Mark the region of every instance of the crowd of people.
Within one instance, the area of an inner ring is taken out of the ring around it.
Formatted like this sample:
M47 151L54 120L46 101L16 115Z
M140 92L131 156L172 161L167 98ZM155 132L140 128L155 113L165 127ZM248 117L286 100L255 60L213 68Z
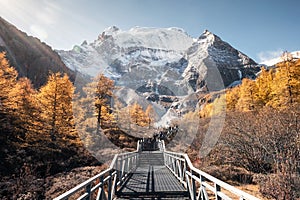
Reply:
M158 150L158 145L157 141L160 140L165 140L163 141L170 140L177 134L177 133L179 129L178 126L172 126L174 127L169 127L158 131L154 133L152 137L147 138L143 138L142 143L142 150L146 151L149 150Z

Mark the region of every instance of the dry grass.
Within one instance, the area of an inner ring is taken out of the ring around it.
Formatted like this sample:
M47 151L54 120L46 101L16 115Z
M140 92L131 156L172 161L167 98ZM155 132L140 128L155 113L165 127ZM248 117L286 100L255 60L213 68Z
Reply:
M262 200L267 200L267 198L263 198L263 197L259 191L259 187L258 185L250 184L244 184L246 185L236 186L236 187L241 190L256 197L261 199Z
M263 197L259 191L259 185L249 184L235 185L233 184L231 185L238 189L262 200L268 200L268 199ZM221 187L221 192L225 194L225 195L229 197L233 200L239 200L239 197L231 192L222 188ZM210 199L213 199L214 197L214 192L208 189L206 189L206 191ZM211 182L205 182L207 183L212 187L214 187L214 184ZM197 186L198 187L199 187L198 183Z

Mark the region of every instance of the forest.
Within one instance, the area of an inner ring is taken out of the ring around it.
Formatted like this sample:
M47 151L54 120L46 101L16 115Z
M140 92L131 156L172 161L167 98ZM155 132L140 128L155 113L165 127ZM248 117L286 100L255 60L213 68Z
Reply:
M60 73L51 73L48 78L47 83L36 90L28 78L20 78L16 70L9 63L4 52L0 54L0 154L1 163L0 170L2 183L11 183L8 188L6 184L0 184L0 197L8 196L21 197L25 189L29 187L34 193L33 198L43 198L46 190L47 177L57 173L69 171L77 167L101 165L97 156L101 156L97 149L101 145L112 149L103 138L103 134L114 144L121 148L134 149L138 138L127 134L134 131L145 133L153 128L156 117L152 105L144 107L137 102L128 105L114 97L113 91L116 87L113 81L101 74L94 78L92 82L84 85L80 88L76 88L67 75ZM205 105L199 110L185 114L180 121L174 121L173 125L194 129L188 133L193 135L194 139L187 152L195 164L202 169L225 181L233 182L237 184L251 183L259 185L259 191L266 199L293 199L300 198L300 161L300 93L300 60L295 60L288 56L285 61L272 68L263 68L255 80L245 78L240 85L214 95L207 93ZM206 157L199 157L199 151L204 142L203 138L207 131L210 120L226 111L226 118L222 132L216 145ZM33 183L31 178L41 182ZM197 124L195 131L193 124ZM30 188L33 184L36 188Z

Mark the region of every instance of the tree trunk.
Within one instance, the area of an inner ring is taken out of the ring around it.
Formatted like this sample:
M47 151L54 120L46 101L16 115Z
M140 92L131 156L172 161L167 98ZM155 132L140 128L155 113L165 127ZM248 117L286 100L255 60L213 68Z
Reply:
M101 122L101 106L102 108L101 104L98 109L97 124L97 128L96 133L97 135L100 134Z

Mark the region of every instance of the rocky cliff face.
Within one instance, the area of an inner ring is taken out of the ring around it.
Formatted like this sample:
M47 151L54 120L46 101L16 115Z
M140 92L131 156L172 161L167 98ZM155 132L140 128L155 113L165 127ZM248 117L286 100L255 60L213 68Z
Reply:
M16 68L20 76L28 77L37 88L44 84L47 80L49 72L58 72L67 73L74 81L74 73L61 61L60 56L47 45L43 43L38 39L27 35L26 33L22 32L12 25L0 17L0 51L5 51L10 62L10 64Z
M240 80L245 77L255 78L255 73L260 69L254 61L246 55L235 49L229 44L223 41L219 37L212 33L206 30L188 50L186 54L186 60L189 62L183 74L187 80L191 88L195 91L205 86L210 87L209 90L219 90L223 88L228 86L235 81ZM220 75L220 79L216 76ZM216 81L220 81L219 83Z

